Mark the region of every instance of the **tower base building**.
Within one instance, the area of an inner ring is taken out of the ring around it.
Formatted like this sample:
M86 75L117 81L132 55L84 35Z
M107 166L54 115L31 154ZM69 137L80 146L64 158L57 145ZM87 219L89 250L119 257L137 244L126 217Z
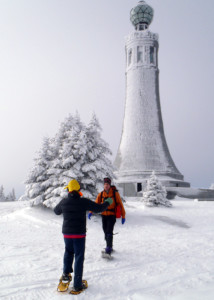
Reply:
M168 148L165 137L161 112L159 89L158 49L158 35L150 32L148 28L153 18L153 9L143 1L140 1L137 6L131 10L131 21L135 27L135 31L127 36L125 45L126 53L126 93L125 112L121 140L114 164L116 169L115 173L117 185L124 196L137 196L141 194L146 185L148 178L154 170L156 175L166 187L188 187L191 185L184 181L184 177L177 169L173 161Z

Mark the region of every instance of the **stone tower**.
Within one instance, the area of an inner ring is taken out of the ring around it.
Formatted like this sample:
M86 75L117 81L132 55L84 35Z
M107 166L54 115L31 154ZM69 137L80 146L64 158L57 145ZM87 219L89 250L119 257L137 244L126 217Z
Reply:
M153 9L142 0L130 11L130 19L136 30L126 37L125 51L126 49L126 96L125 111L122 134L120 144L115 161L117 184L123 192L124 196L137 196L139 192L143 190L147 180L153 170L165 186L176 187L188 187L189 183L183 181L183 177L176 167L170 154L165 138L160 104L159 89L158 49L158 35L154 33L150 32L148 28L153 18Z

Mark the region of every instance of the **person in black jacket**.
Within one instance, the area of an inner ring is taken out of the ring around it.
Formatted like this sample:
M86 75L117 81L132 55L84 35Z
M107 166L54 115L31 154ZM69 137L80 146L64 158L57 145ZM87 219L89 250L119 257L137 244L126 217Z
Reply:
M96 213L105 211L112 202L111 198L106 199L106 201L102 204L98 204L86 198L82 197L82 193L80 191L80 186L78 182L74 179L69 182L67 187L68 191L68 196L60 201L60 202L54 209L55 214L59 215L63 214L63 221L62 232L64 236L65 248L64 258L63 263L63 273L61 279L65 281L69 281L71 277L70 273L74 272L73 271L73 261L75 255L74 274L74 290L78 292L84 288L82 281L84 258L85 247L86 227L86 211L92 211Z

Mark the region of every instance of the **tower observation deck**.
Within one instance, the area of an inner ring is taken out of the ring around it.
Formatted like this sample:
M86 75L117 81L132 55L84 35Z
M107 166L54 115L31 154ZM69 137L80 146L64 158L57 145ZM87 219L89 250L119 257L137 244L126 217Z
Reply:
M154 170L163 185L171 187L190 187L189 183L185 182L183 176L178 170L173 161L168 148L165 137L161 112L159 89L158 49L159 48L158 39L158 35L149 31L149 26L152 21L154 10L145 1L141 1L130 11L130 19L135 28L134 32L130 33L126 38L125 48L126 52L126 95L125 110L121 140L114 164L116 168L115 174L117 177L117 184L123 191L124 196L136 196L144 189L148 178Z

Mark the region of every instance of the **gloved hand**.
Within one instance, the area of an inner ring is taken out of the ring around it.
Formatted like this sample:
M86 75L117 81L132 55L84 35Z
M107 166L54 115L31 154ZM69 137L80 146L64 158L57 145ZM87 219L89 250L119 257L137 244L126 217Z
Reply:
M124 224L126 219L124 218L122 218L121 220L122 226Z
M104 202L108 202L110 206L113 202L113 199L112 198L108 198L104 200L106 201Z
M90 221L92 214L90 211L88 214L88 218Z

